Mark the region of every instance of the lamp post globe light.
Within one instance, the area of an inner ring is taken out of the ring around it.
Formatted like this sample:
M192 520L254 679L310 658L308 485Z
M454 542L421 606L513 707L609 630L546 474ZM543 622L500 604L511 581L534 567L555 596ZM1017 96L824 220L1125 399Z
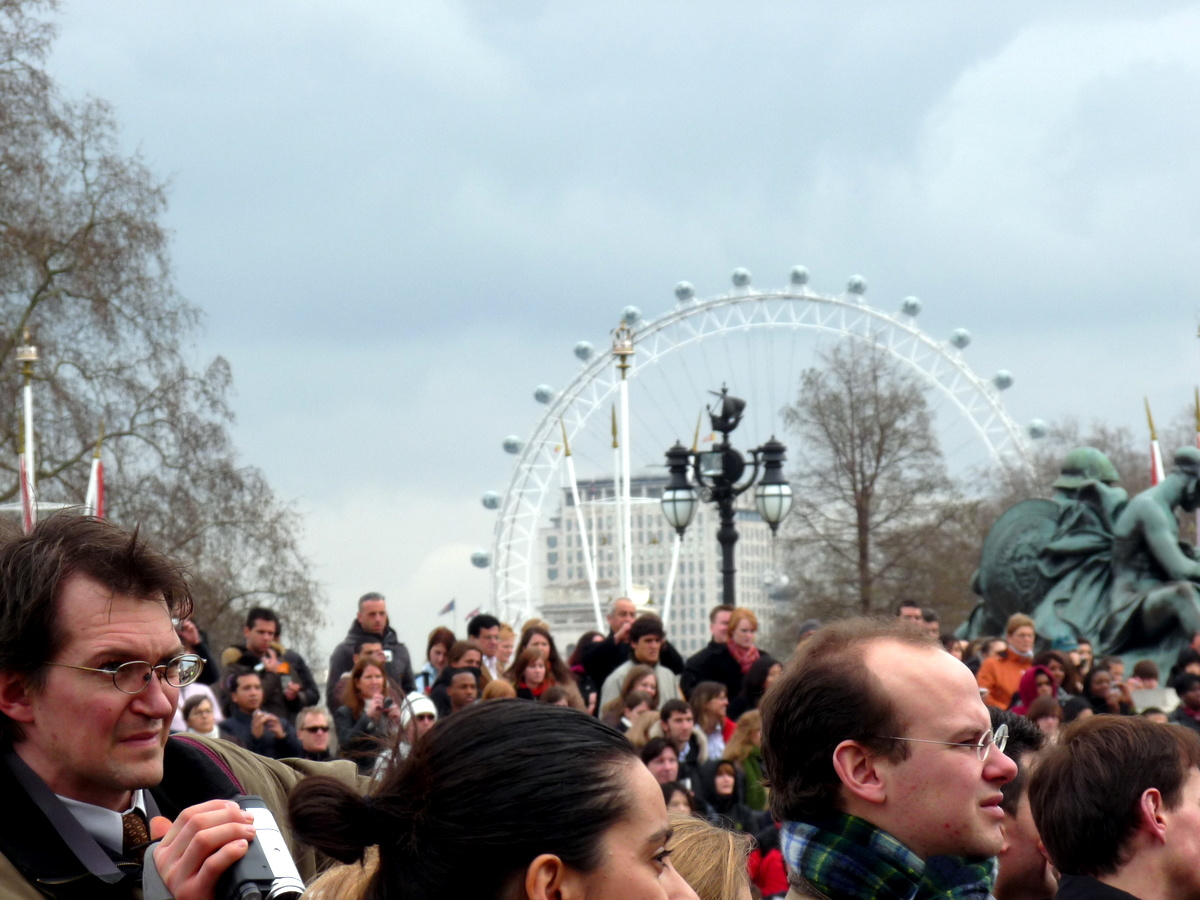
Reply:
M747 468L745 457L731 445L729 435L741 421L746 402L729 394L724 385L718 396L720 402L708 408L713 430L722 434L722 441L708 451L688 450L678 442L666 452L669 480L661 501L664 516L681 538L693 518L700 500L716 503L721 521L717 536L722 552L723 603L735 606L735 548L738 538L735 522L735 499L757 483L755 498L756 509L774 534L792 507L792 491L782 473L787 447L773 437L763 445L749 451L753 467L749 477L739 483ZM700 491L699 496L687 476L690 467Z

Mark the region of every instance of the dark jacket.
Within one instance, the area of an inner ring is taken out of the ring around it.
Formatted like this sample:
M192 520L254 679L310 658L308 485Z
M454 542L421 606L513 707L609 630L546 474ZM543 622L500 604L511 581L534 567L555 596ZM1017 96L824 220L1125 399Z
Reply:
M260 755L272 759L297 758L303 756L303 748L291 723L280 716L280 721L285 733L284 738L278 738L270 728L264 727L262 737L254 737L252 731L252 717L235 706L229 715L217 725L222 735L236 738L239 745Z
M326 703L334 710L330 700L331 689L343 674L352 670L355 645L365 640L381 641L388 661L385 666L389 679L402 688L405 695L415 690L415 677L409 653L405 645L399 641L397 634L391 626L387 626L382 636L365 631L356 619L352 623L346 637L334 650L330 658L326 689Z
M280 824L302 878L310 881L316 874L319 862L313 849L295 842L287 822L287 793L306 775L329 774L362 792L369 783L355 777L351 768L342 762L320 764L294 760L287 763L266 760L223 741L208 741L193 735L177 735L168 740L164 754L164 779L149 791L161 814L174 820L184 808L212 799L223 799L244 793L262 796ZM19 783L8 766L0 760L0 797L4 798L5 817L0 822L0 894L6 897L53 898L60 900L129 900L140 895L141 865L115 858L112 876L105 880L81 863L68 842ZM84 838L111 858L89 835Z
M371 775L380 752L385 748L390 731L390 721L383 716L375 720L364 714L356 718L348 706L342 705L334 713L334 722L338 737L341 757L355 762L361 775Z
M291 720L301 709L317 704L320 694L314 678L305 660L294 650L285 650L279 655L280 665L278 671L274 673L267 671L261 657L240 644L225 650L222 655L225 677L223 685L226 709L230 708L227 699L229 678L236 673L255 672L259 674L263 689L263 709L278 716L282 719ZM294 699L288 700L285 693L286 687L293 680L299 682L301 689Z
M694 729L688 740L686 758L680 760L678 779L689 787L694 793L700 780L700 767L706 760L706 748L702 743L699 733Z
M205 660L205 664L197 681L202 684L209 685L215 685L220 681L221 668L217 659L212 656L207 644L207 637L201 631L201 641L190 652L200 656Z
M741 693L743 677L740 666L729 651L726 644L710 641L707 646L688 659L681 676L680 685L686 696L690 696L692 690L700 681L714 681L726 685L728 699L737 698Z
M602 687L610 674L631 657L632 646L629 642L617 643L611 631L603 640L595 642L584 649L582 660L583 669L595 685ZM677 650L669 642L664 641L660 650L659 663L678 675L684 670L684 660Z
M1171 712L1168 717L1169 721L1173 724L1179 725L1194 731L1200 733L1200 723L1194 718L1186 713L1182 705Z
M1055 896L1055 900L1138 900L1135 896L1119 889L1110 886L1088 876L1080 876L1064 875L1060 877L1058 890Z

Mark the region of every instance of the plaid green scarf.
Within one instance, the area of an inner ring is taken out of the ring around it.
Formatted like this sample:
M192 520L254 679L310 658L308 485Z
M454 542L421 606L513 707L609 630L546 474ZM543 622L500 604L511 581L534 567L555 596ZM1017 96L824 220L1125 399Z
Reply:
M970 861L959 857L940 856L924 861L891 835L856 817L839 815L820 826L799 822L785 822L781 830L781 848L789 870L831 900L987 900L995 877L996 864L994 859Z

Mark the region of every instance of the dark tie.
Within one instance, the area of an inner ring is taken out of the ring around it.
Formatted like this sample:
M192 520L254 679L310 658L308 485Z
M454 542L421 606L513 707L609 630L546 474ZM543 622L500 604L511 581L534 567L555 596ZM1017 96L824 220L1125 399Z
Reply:
M141 863L146 847L150 841L150 836L144 819L139 811L135 809L122 815L123 839L122 853L128 859Z

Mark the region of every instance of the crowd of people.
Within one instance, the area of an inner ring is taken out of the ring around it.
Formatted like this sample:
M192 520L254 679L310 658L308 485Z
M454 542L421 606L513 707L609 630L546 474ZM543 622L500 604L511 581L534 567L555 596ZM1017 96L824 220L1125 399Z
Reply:
M323 698L305 659L282 643L282 623L270 608L248 611L241 642L214 657L194 620L185 572L134 535L88 517L57 515L28 534L0 533L0 789L11 814L0 827L0 898L138 897L146 850L174 898L206 900L255 834L256 821L229 800L237 794L258 793L276 816L310 897L685 900L916 898L1168 900L1200 896L1200 652L1188 647L1165 679L1181 700L1170 716L1137 705L1160 681L1154 666L1093 657L1084 643L1040 649L1031 620L1013 615L1003 636L967 644L941 635L936 615L902 602L892 618L805 623L786 662L758 648L758 620L751 610L718 605L709 615L711 641L687 660L672 645L660 619L620 597L608 607L608 631L585 634L564 659L545 621L510 628L488 614L473 617L462 640L443 627L430 634L419 671L391 626L384 596L364 594L348 634L331 657Z

